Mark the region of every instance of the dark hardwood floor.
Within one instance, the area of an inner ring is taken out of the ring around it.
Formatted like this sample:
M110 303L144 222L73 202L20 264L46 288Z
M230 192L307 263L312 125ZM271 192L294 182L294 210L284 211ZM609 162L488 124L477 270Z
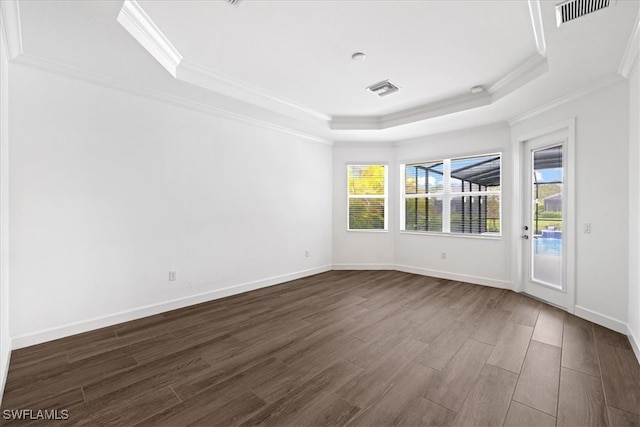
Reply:
M335 271L18 350L13 352L2 406L4 419L7 410L32 409L31 418L37 418L39 410L58 410L61 425L141 425L150 426L217 425L365 425L487 425L568 425L640 425L640 368L626 337L519 294L504 290L396 272L374 271ZM52 421L2 419L4 425L52 425Z

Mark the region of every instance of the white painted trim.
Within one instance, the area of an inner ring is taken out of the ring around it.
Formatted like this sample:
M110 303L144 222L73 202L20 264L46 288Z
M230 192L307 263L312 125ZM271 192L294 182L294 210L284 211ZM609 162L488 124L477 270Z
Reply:
M218 72L186 59L180 63L175 77L180 80L239 100L293 117L326 125L330 122L331 116L300 105L292 101L282 98L227 75Z
M333 145L333 141L286 127L277 125L261 120L189 99L172 95L156 90L129 83L100 74L90 72L80 69L26 54L21 54L14 62L18 64L93 84L110 89L114 89L128 94L142 97L207 114L232 120L291 135L327 145Z
M293 117L311 121L315 121L325 125L331 120L330 116L276 96L246 83L183 58L177 50L136 0L125 0L118 16L117 20L131 35L138 42L176 79L261 107Z
M539 54L535 54L490 86L487 92L492 95L492 103L501 98L515 91L540 76L548 72L548 62L547 58Z
M523 269L523 265L522 261L523 255L523 247L521 243L523 214L521 195L524 184L523 173L523 145L521 142L522 138L512 138L512 194L512 249L511 253L512 279L514 286L513 290L520 293L524 292Z
M566 198L567 198L565 218L569 218L565 236L566 240L567 248L565 253L573 253L575 256L567 256L566 263L567 297L569 304L566 310L570 313L574 313L575 309L576 288L577 244L577 228L578 230L576 207L576 166L577 162L576 151L576 117L573 117L564 123L567 129L567 144L566 151L568 159L566 183L567 193Z
M546 56L546 42L544 32L544 25L541 11L540 0L529 0L529 9L532 25L535 40L538 53L543 56Z
M107 315L44 330L34 332L12 338L12 348L17 349L81 333L169 311L250 291L283 283L332 270L330 264L310 269L231 286L185 297Z
M423 135L418 137L395 141L391 144L396 147L407 146L415 144L422 144L430 142L435 142L440 140L442 136L454 134L460 138L464 138L468 136L474 136L479 132L487 132L497 130L510 130L510 127L506 121L502 121L484 125L461 128L455 130ZM398 163L406 163L406 164L419 162L424 160L421 155L416 157L408 159L403 159ZM476 155L482 155L485 151L479 151L474 152L455 153L455 157L471 156ZM496 152L500 152L503 150L499 147L492 150Z
M639 340L634 334L629 325L627 323L627 329L626 334L630 342L635 355L639 363L640 363L640 338Z
M125 0L118 16L118 22L165 68L177 79L239 100L293 117L328 124L332 130L382 130L491 104L501 97L514 91L549 70L545 56L546 49L542 29L536 26L540 16L538 0L530 0L530 7L537 48L540 53L519 65L491 86L489 90L479 94L461 94L412 108L380 116L340 116L334 117L290 101L191 61L185 60L135 0Z
M597 312L578 305L576 305L574 314L579 317L600 325L618 332L623 334L627 334L627 330L628 328L626 323L620 320Z
M633 73L635 68L640 60L640 10L631 33L624 53L617 72L625 78L629 79Z
M380 129L385 129L416 122L432 118L489 105L493 102L492 97L486 92L482 92L477 94L467 93L447 98L420 106L384 115L379 118L381 126Z
M504 289L512 289L513 282L476 276L452 273L443 271L433 270L399 264L371 263L345 263L343 264L333 264L331 269L336 270L387 270L398 271L425 276L439 278L456 281L493 287Z
M333 145L337 148L359 148L363 149L374 148L393 148L395 144L394 141L360 141L340 140L336 140Z
M488 278L483 277L452 273L443 271L433 270L397 264L395 267L397 271L445 279L487 286L504 289L513 289L513 284L511 281Z
M329 127L333 130L382 130L450 114L484 106L491 104L492 98L488 93L484 92L479 94L463 94L447 98L408 109L380 116L334 116Z
M329 124L331 130L378 130L382 129L382 125L380 117L376 116L334 116Z
M393 264L369 263L353 263L351 264L346 263L342 264L333 264L332 267L333 270L396 270L396 266Z
M9 61L11 61L23 52L22 38L20 17L19 6L17 0L2 0L0 3L0 21L3 23L0 26L0 31L3 31Z
M511 126L534 117L552 109L595 93L608 88L625 81L621 76L616 74L616 75L604 79L597 83L586 86L573 92L557 98L542 105L536 107L526 112L517 115L507 120L508 124Z
M411 108L379 116L334 116L330 123L330 129L335 130L382 130L417 122L458 112L490 105L506 95L513 92L548 71L548 62L545 56L537 53L516 67L490 86L484 92L477 94L464 93Z
M117 20L168 72L175 77L177 68L183 59L179 52L135 0L124 0L122 7L118 15Z

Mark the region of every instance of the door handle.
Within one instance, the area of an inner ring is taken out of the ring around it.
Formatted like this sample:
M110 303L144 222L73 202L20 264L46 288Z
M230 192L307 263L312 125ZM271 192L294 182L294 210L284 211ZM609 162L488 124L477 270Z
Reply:
M526 235L522 235L521 237L526 240L529 239L529 236L525 234Z

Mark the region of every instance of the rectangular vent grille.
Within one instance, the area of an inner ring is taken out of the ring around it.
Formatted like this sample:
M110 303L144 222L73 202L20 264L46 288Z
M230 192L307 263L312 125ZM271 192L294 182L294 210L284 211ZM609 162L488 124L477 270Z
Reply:
M366 89L370 91L381 97L383 97L396 92L400 89L395 85L387 80L373 84Z
M615 0L569 0L556 5L556 11L557 25L559 26L562 24L599 10L615 5Z
M230 4L235 6L239 4L241 0L227 0Z

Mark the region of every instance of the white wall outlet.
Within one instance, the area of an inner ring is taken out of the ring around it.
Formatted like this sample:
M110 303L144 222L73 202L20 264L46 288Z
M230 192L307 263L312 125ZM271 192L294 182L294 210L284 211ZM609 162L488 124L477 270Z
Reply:
M591 232L591 223L584 223L583 226L583 233L588 234L592 233Z
M170 270L169 273L169 281L176 281L177 279L177 271L175 270Z

